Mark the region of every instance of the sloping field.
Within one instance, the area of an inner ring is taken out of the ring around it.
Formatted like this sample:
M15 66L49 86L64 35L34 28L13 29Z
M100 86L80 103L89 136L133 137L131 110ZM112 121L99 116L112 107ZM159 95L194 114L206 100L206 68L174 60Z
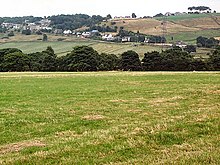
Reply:
M124 20L114 20L112 21L116 22L116 26L120 27L123 26L125 30L131 31L135 32L140 31L140 33L142 33L152 35L161 35L162 33L162 26L161 23L163 22L155 19L126 19ZM196 28L186 27L182 25L177 24L172 22L168 22L167 25L167 33L174 33L183 32L194 31L199 30Z
M166 34L168 37L167 39L169 42L171 37L174 37L174 41L183 41L193 43L195 43L195 39L200 36L211 37L219 37L220 35L220 14L218 13L216 14L198 14L188 15L170 16L166 18L167 23L166 24ZM162 25L163 18L159 17L161 18L145 19L125 19L111 20L117 24L115 25L119 27L123 26L125 30L136 32L139 31L142 33L150 35L161 35L163 34Z
M175 21L175 23L185 26L190 27L205 29L212 29L216 28L220 29L220 16L216 17L215 17L212 19L209 17L193 19L185 20Z
M214 164L220 164L220 128L219 120L220 116L220 72L184 72L98 72L96 73L0 73L0 164L8 165L15 164Z
M46 46L51 46L55 51L55 53L59 56L65 55L71 51L76 46L87 45L92 47L100 53L116 54L117 55L129 50L133 50L137 52L142 58L146 52L151 51L161 51L162 48L159 46L147 46L149 45L140 46L138 43L138 46L134 46L131 42L127 44L119 43L100 42L89 40L82 41L78 40L80 41L70 42L56 42L45 42L39 41L33 42L14 42L4 43L0 44L0 49L7 48L17 48L21 50L25 53L31 53L44 50L48 47Z

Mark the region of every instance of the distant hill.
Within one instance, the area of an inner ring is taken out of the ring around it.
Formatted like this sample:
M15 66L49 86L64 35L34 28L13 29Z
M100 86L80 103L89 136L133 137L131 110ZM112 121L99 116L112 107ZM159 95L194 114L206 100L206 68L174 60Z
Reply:
M166 33L164 34L168 37L168 41L170 40L169 37L174 36L175 36L176 40L179 39L187 41L195 41L196 37L196 36L203 35L207 37L220 37L220 14L219 13L215 14L189 14L174 16L169 16L165 18L163 17L159 17L143 19L113 19L107 22L102 23L111 26L124 27L125 30L136 32L138 31L141 33L149 35L162 35L164 30ZM165 24L163 24L163 21L165 21Z

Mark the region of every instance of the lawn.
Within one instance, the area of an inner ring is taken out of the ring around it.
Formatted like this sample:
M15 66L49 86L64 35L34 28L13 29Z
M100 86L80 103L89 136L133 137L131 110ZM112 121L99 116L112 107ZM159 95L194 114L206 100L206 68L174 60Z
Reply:
M220 125L219 121L220 115L220 72L97 72L87 73L0 73L0 164L220 164Z

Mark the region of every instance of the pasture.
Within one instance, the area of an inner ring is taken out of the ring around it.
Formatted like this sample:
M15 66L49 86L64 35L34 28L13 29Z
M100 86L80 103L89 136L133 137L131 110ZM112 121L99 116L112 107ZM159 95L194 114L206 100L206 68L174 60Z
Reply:
M156 46L144 45L136 44L139 46L135 46L133 45L137 43L120 43L102 42L91 40L78 40L74 41L59 41L61 42L55 41L44 42L40 41L30 41L10 42L0 44L0 49L7 48L17 48L21 50L25 53L31 53L46 50L47 46L51 46L54 50L57 55L60 56L65 55L71 51L76 46L80 46L85 45L93 47L96 50L100 53L116 54L117 55L121 54L126 51L131 50L133 50L137 52L141 57L142 58L146 52L153 51L161 51L162 47L160 46Z
M220 125L219 121L220 115L220 72L110 72L66 73L28 73L0 73L0 164L220 164Z

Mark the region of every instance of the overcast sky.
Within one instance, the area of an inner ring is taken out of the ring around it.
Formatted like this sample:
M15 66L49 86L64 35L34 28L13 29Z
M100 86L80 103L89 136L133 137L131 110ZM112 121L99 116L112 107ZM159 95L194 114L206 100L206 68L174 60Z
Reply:
M208 6L212 9L220 12L220 0L3 0L0 4L0 17L11 16L31 16L29 15L38 16L47 16L61 14L74 14L79 13L93 15L100 15L105 16L110 13L113 16L123 16L130 15L134 12L138 16L152 16L158 13L172 12L176 12L178 11L182 12L187 11L188 6Z

